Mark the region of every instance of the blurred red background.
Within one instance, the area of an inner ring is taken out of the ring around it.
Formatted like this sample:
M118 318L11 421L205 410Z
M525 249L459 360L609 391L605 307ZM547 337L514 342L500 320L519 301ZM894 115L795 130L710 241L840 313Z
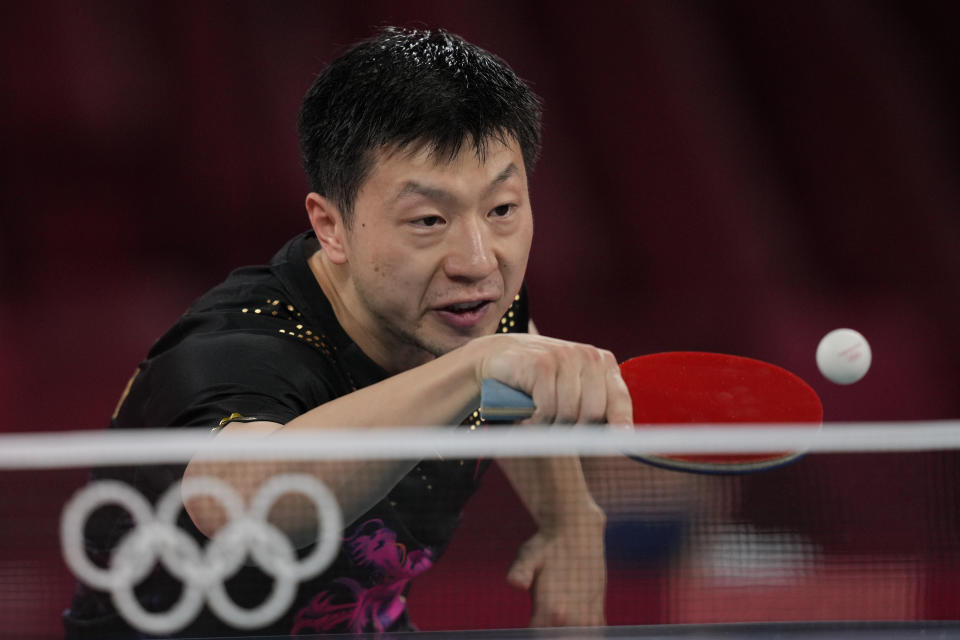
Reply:
M286 239L307 227L294 123L299 101L317 72L348 45L386 24L446 28L504 57L545 100L543 157L531 181L538 230L528 280L536 322L543 333L609 347L621 358L657 351L687 349L735 353L774 362L803 376L822 396L828 421L956 418L960 408L960 183L960 46L955 36L960 4L945 2L589 2L576 7L548 1L374 2L42 2L5 5L0 26L0 163L0 431L16 432L104 427L127 378L151 344L195 298L239 265L266 261ZM822 334L841 325L859 329L873 344L874 367L863 381L848 388L831 385L817 373L813 353Z
M3 93L0 126L0 285L2 293L2 430L25 431L103 426L130 372L156 337L201 293L237 265L266 261L285 239L306 227L294 119L301 96L325 62L379 25L443 26L505 57L545 100L544 156L532 179L537 234L529 277L535 318L544 333L608 346L621 358L661 350L694 349L730 352L764 359L796 371L822 392L828 420L956 417L960 382L960 190L958 186L960 51L952 32L960 13L954 2L593 2L577 8L542 2L378 2L22 3L5 6L0 35ZM812 358L820 336L839 325L857 328L873 343L874 370L858 385L839 389L819 377Z

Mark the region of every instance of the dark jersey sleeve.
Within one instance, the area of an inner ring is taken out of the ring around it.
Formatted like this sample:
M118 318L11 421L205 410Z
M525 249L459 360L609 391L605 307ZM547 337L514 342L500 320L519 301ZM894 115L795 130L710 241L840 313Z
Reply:
M214 428L233 420L251 421L260 420L283 424L342 393L339 373L320 353L303 343L269 335L244 332L219 332L191 336L167 351L154 355L141 365L114 419L114 427L177 427L190 426Z

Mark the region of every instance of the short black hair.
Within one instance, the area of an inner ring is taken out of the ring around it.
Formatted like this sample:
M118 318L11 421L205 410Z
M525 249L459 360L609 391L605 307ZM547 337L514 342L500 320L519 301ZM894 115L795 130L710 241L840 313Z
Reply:
M532 171L539 155L541 108L539 99L502 59L444 30L425 31L386 27L374 37L354 45L319 74L303 99L298 120L299 140L303 163L311 189L335 202L350 225L355 198L372 165L375 151L393 146L403 149L412 144L425 144L437 158L454 158L468 139L482 159L488 140L517 140L528 172Z

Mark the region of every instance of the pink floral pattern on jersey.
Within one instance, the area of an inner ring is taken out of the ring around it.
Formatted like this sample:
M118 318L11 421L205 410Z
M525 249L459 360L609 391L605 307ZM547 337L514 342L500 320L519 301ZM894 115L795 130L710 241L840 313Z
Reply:
M360 633L366 631L384 632L403 615L406 605L403 592L410 580L432 567L432 553L428 549L409 552L402 543L398 543L396 533L379 519L373 519L360 524L351 536L343 540L352 564L367 571L367 578L362 581L348 577L335 578L332 588L319 592L294 618L291 634L324 632L338 630Z

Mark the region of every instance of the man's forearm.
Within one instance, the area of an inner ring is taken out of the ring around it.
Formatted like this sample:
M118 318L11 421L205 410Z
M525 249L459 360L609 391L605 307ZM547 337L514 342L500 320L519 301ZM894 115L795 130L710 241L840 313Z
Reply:
M579 458L575 457L557 457L553 458L500 458L498 463L510 481L516 492L542 530L581 522L603 523L604 515L590 495Z
M605 624L604 608L606 569L604 553L604 536L605 516L589 494L579 458L541 458L537 459L500 459L499 463L538 522L539 531L522 545L507 575L507 581L515 587L526 590L531 594L532 604L531 626L591 626Z
M606 371L618 371L611 354L591 347L523 333L483 336L427 363L392 376L383 381L322 404L283 425L267 422L229 424L217 438L253 433L268 436L277 430L319 433L328 428L360 429L389 426L432 426L457 424L477 406L481 379L491 377L522 390L537 398L539 415L532 417L545 422L573 422L625 421L629 413L629 397ZM304 471L315 474L344 500L346 511L359 514L382 497L413 464L382 465L374 469L366 462L348 461L317 464L273 463L232 466L194 459L184 475L211 475L226 480L248 499L268 476L277 472ZM515 485L543 526L552 527L567 521L596 521L602 514L589 496L578 458L556 458L516 464ZM573 385L586 397L607 399L609 404L582 403L579 413L559 401L570 396L566 387ZM212 515L197 524L205 532L216 530L223 520ZM357 481L359 474L366 474L366 482Z

